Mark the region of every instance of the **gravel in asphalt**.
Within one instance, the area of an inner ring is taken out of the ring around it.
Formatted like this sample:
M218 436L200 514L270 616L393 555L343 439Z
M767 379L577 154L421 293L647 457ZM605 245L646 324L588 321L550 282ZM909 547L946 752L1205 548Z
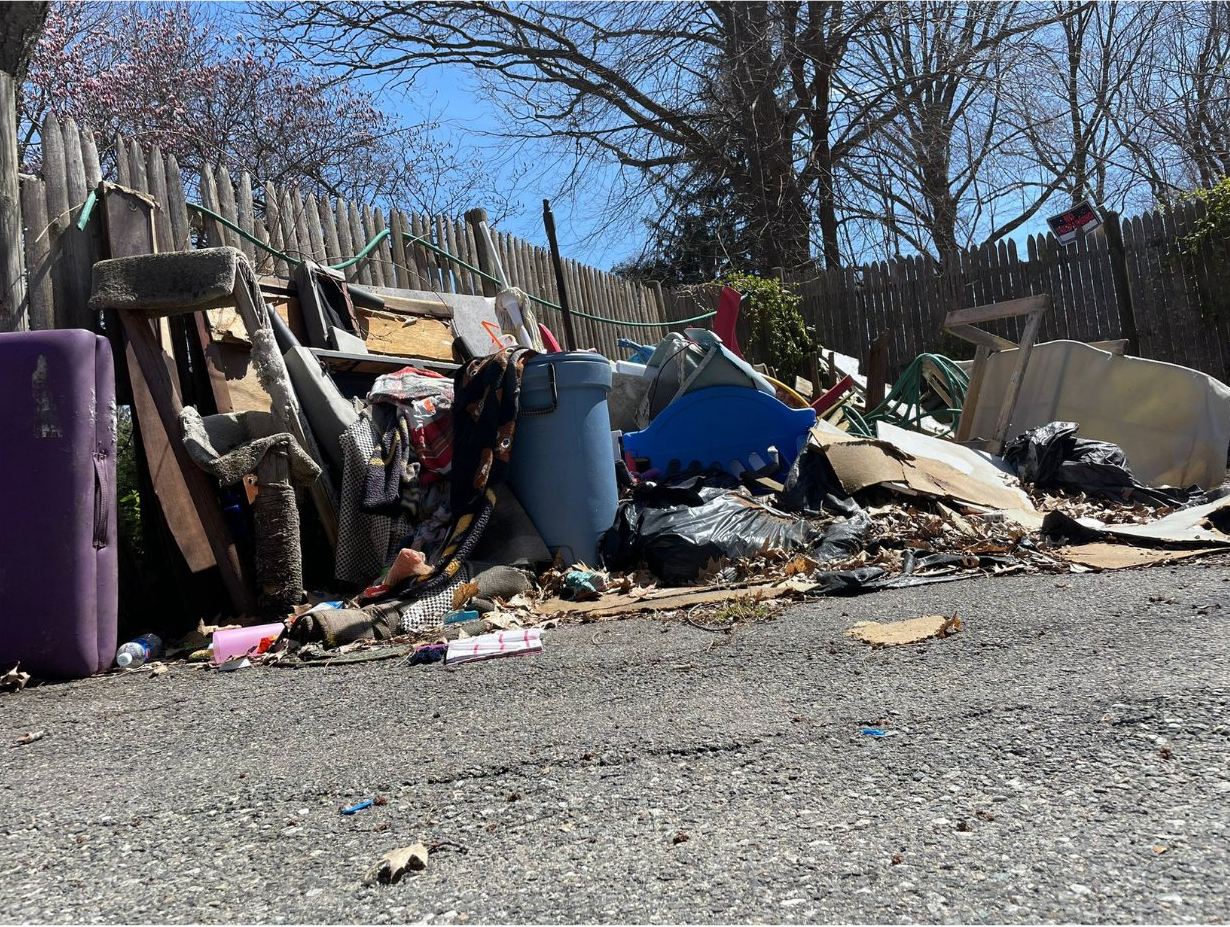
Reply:
M1169 567L1086 575L1001 577L792 605L773 619L721 635L650 618L547 630L543 655L454 667L409 667L399 660L333 667L257 668L226 674L177 665L164 675L118 675L0 695L0 847L0 920L41 922L814 922L1226 921L1230 916L1230 766L1227 762L1230 696L1230 557ZM852 622L956 612L966 625L956 637L875 651L844 636ZM434 846L427 871L390 886L364 886L363 875L384 852L422 840ZM378 794L388 802L344 817L338 808ZM868 725L894 732L880 739L860 733ZM47 736L22 746L16 740L40 729Z

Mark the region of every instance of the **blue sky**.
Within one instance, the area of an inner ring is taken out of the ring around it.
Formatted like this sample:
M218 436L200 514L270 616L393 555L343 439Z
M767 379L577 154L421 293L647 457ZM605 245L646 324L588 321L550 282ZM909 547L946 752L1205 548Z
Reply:
M398 85L386 86L386 78L371 77L360 83L376 95L382 108L409 125L435 120L442 123L442 133L465 153L489 154L499 179L513 188L521 207L518 213L505 219L498 227L544 247L547 243L542 217L542 199L551 198L561 252L566 256L605 269L639 253L647 234L640 224L613 226L604 222L600 207L615 168L594 169L584 199L559 195L563 173L556 154L531 141L511 151L503 147L507 144L489 134L506 117L478 93L476 81L465 67L441 66L420 74L409 93ZM473 207L486 207L485 203L473 203Z

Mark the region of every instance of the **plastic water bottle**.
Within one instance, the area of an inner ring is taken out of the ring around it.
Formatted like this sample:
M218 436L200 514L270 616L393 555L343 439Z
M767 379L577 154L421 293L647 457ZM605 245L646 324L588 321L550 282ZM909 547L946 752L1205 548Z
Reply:
M147 633L121 646L117 652L115 662L120 668L136 668L151 660L161 656L163 645L161 639L155 634Z

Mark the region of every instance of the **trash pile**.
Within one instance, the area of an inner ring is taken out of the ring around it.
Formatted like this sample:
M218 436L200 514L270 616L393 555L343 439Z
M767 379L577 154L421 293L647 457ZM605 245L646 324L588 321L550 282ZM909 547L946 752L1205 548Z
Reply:
M788 384L742 357L733 334L739 296L724 293L715 331L687 328L648 346L622 340L632 357L612 360L592 351L562 350L515 287L488 298L412 291L367 292L307 263L288 281L258 281L242 251L224 248L111 260L96 265L92 308L121 317L149 403L136 405L143 429L165 428L168 466L190 493L188 508L164 506L177 545L207 552L231 598L234 620L198 630L169 647L151 633L116 648L114 617L97 610L63 632L80 643L76 660L33 636L6 642L3 659L45 676L87 675L113 663L131 672L176 657L226 670L391 658L448 665L542 652L542 630L568 620L588 621L645 611L680 612L730 602L847 595L1003 574L1079 572L1152 563L1230 549L1230 493L1223 486L1230 435L1230 388L1204 374L1070 342L1023 346L1000 345L978 371L934 355L922 355L895 386L868 382L854 358L817 354L814 381ZM213 391L197 390L194 405L168 380L169 360L153 341L151 320L188 317L198 321ZM5 368L36 382L58 332L0 336ZM1186 400L1184 411L1150 419L1151 399L1089 388L1090 369L1111 383L1146 382ZM863 628L859 638L882 643L958 632L956 617L931 616L904 630ZM75 402L72 391L57 395L53 369L45 396L12 431L67 428L53 410ZM999 454L959 432L1002 430L1005 416L1012 429ZM114 512L98 514L91 556L114 537ZM96 566L99 586L114 585L114 561Z

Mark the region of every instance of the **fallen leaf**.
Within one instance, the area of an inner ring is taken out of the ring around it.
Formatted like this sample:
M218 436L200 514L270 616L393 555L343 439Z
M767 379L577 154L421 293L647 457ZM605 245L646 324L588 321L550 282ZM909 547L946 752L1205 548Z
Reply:
M672 839L672 843L676 845L686 842L690 839L689 835L684 832L680 831L675 833Z
M412 845L393 850L385 854L365 877L364 883L396 884L409 871L414 872L426 870L430 850L421 841Z
M148 665L151 676L157 676L167 673L169 668L164 662L155 662Z
M1153 853L1159 855L1166 853L1168 851L1168 847L1164 845L1155 845L1151 848Z
M452 608L455 610L461 608L473 598L478 592L479 588L477 582L469 582L460 585L453 592Z
M494 613L487 616L483 619L484 623L488 628L502 630L512 629L520 626L520 622L516 616L505 614Z

